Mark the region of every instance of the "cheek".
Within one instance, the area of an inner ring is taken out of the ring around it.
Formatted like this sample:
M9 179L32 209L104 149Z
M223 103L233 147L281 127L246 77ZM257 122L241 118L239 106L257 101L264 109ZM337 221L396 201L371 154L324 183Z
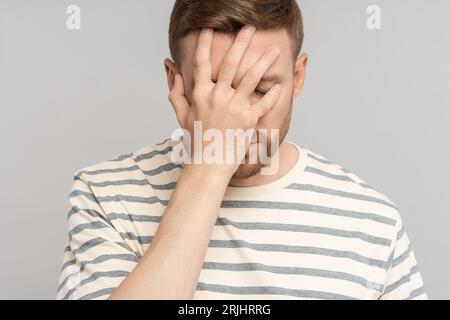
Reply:
M259 119L258 126L260 128L264 128L268 129L273 128L283 129L286 125L286 123L289 123L292 109L292 90L284 90L279 98L277 102L272 108L272 109Z
M292 103L292 93L291 91L286 89L287 90L283 90L277 101L273 107L260 119L267 118L281 117L285 114L288 113L291 107Z

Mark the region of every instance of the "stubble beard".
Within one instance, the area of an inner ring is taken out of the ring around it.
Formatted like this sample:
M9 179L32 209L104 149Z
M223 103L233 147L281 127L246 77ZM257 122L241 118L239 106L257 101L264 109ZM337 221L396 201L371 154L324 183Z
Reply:
M245 156L245 161L241 164L233 175L231 179L242 179L251 177L256 175L261 172L262 168L268 165L267 163L264 165L258 155L257 163L249 163L249 152L247 152ZM279 129L280 135L278 140L279 144L273 151L276 152L278 151L286 136L290 125L292 106L289 114L284 122L283 127ZM272 140L268 137L266 142L260 142L259 147L263 146L266 150L265 149L265 153L268 157L272 157Z

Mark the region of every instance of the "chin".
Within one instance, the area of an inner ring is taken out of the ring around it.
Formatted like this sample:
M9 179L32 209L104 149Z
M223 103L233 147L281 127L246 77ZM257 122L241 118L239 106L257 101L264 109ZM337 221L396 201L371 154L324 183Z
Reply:
M250 177L255 175L259 173L262 167L262 165L258 163L259 164L241 164L237 170L232 177L232 178L237 179L241 179Z

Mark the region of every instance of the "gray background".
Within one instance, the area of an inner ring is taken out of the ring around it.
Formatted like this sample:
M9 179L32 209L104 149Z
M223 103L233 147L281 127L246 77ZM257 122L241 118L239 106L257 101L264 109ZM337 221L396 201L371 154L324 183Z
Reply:
M0 298L54 299L65 239L67 203L73 173L82 167L113 158L166 138L177 125L169 101L162 59L168 56L167 33L169 17L173 1L65 0L0 0L0 120L1 166ZM450 240L448 229L450 218L445 202L448 196L449 166L450 69L448 61L450 54L450 0L370 0L304 0L300 2L304 12L306 28L305 50L310 54L310 65L304 93L297 101L289 139L317 152L355 172L370 184L389 196L400 208L430 297L437 299L449 298ZM76 4L82 8L82 29L70 32L66 27L66 6ZM372 3L382 8L382 31L371 31L366 28L366 9Z

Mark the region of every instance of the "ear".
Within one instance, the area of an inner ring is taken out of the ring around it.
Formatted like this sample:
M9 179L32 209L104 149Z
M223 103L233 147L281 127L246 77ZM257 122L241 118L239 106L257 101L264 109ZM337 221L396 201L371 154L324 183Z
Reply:
M306 53L302 53L297 59L295 64L294 73L294 82L293 99L297 98L301 93L302 92L305 80L309 57Z
M167 58L164 61L164 65L167 76L167 80L169 89L169 91L172 91L174 85L175 77L175 76L178 72L178 71L173 61Z

